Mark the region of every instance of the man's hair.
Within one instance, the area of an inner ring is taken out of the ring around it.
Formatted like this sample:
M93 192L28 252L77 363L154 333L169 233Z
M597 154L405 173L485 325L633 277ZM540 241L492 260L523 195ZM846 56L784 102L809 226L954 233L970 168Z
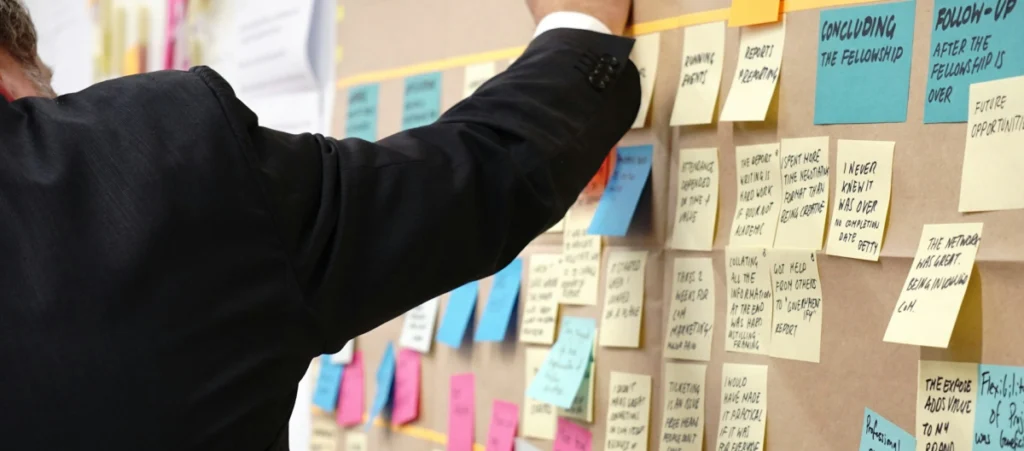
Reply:
M29 13L21 0L0 0L0 49L5 50L24 68L26 74L37 86L44 95L55 96L49 82L49 70L39 59L37 53L37 36L35 28Z

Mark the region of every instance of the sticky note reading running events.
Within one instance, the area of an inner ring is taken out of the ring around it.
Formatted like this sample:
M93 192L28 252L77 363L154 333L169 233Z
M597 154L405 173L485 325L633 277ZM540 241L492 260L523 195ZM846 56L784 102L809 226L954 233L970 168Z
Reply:
M782 200L782 185L779 161L779 143L736 147L737 175L737 200L729 246L772 248L775 240Z
M723 68L725 33L725 22L714 22L685 28L679 82L670 122L671 126L706 124L712 123L719 92Z
M731 87L721 114L721 121L764 121L779 80L785 37L785 18L777 23L743 28L741 32L739 61L732 82Z

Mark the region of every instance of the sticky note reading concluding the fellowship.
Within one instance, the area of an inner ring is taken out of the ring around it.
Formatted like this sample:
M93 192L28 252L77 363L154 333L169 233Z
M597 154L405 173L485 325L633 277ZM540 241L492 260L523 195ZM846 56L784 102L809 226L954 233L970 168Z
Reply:
M713 244L718 208L719 182L718 154L716 148L700 148L696 149L683 149L679 154L678 182L675 219L672 228L673 233L671 243L672 248L677 249L711 251Z
M560 264L561 256L556 254L535 254L529 257L528 268L528 284L522 322L519 334L519 340L523 342L549 345L553 343L558 312L558 304L556 296L559 288Z
M521 258L517 258L494 275L490 294L481 319L475 335L475 341L502 341L506 335L512 314L516 307L521 280L522 270L522 262Z
M600 346L635 348L639 347L643 311L644 291L644 280L647 256L647 251L613 251L609 255L607 266L608 272L606 277L605 298L599 342Z
M388 342L386 349L377 370L376 377L376 393L366 425L367 430L372 425L374 421L384 410L389 404L391 400L391 395L396 369L396 360L394 348L391 342Z
M473 451L474 433L475 397L475 381L473 373L465 373L452 375L450 381L449 412L447 451Z
M814 124L885 123L906 121L914 28L915 1L846 8L822 10L820 14Z
M403 326L399 341L401 347L412 349L424 354L429 353L431 347L438 308L439 300L435 298L415 307L405 314L403 322Z
M916 416L916 451L971 449L973 438L972 433L975 422L978 364L938 361L920 361Z
M660 33L655 33L637 36L630 57L639 71L641 87L641 102L638 114L631 128L644 128L652 99L658 64L660 44Z
M570 408L582 381L592 355L595 336L595 322L592 318L564 317L559 332L559 337L527 390L528 397L564 408Z
M721 417L719 423L718 439L716 449L723 450L743 449L762 450L763 446L768 402L767 395L767 366L724 363L722 373Z
M410 349L402 349L398 355L394 387L394 406L392 416L392 422L396 425L402 425L412 422L418 417L419 409L421 369L421 360L418 352Z
M725 33L725 22L720 22L685 27L679 81L680 85L677 91L670 121L671 126L706 124L712 123L717 102L723 68Z
M401 126L403 130L429 125L439 118L441 111L441 72L435 72L426 74L411 76L405 79L404 101Z
M464 74L464 81L463 98L469 97L483 84L496 75L496 65L494 61L471 65L466 66Z
M1024 76L1021 76L971 85L966 140L959 206L959 212L991 211L1024 208L1024 186L1020 182L1020 168L1024 167L1024 155L1019 144L1024 141Z
M365 399L364 365L361 351L356 351L351 362L345 368L340 388L338 407L336 418L337 423L342 426L351 426L360 424L363 418Z
M781 147L782 205L774 243L774 247L781 248L818 250L822 248L829 196L829 137L815 137L814 138L782 139Z
M335 451L337 448L337 428L329 419L322 417L313 417L312 431L310 438L310 451Z
M478 281L473 281L453 290L450 294L446 311L437 333L437 340L453 348L459 348L465 335L466 329L474 314L476 301L478 293Z
M737 67L721 116L721 121L764 121L780 75L785 35L785 19L777 23L741 29L740 52ZM763 0L752 0L759 2Z
M981 364L979 370L979 386L977 390L977 404L974 427L974 451L1000 451L1006 449L1019 449L1024 439L1024 433L1020 409L1024 404L1024 368L997 365Z
M772 267L772 281L774 304L772 319L770 356L818 363L820 359L820 350L822 319L822 303L821 284L814 251L786 250L769 250Z
M903 451L913 451L916 446L914 437L882 416L868 408L865 408L859 451L880 451L884 450Z
M729 246L771 248L774 243L782 201L782 184L779 160L779 143L736 147L737 174L737 200Z
M701 258L676 258L674 262L674 274L667 326L665 345L663 353L666 358L710 361L715 308L714 273L711 258Z
M592 435L590 431L580 426L565 418L559 417L557 425L557 435L554 441L554 451L590 451L592 443Z
M728 23L730 27L737 27L775 22L779 20L781 13L781 2L778 0L733 0L729 12L729 18Z
M768 354L770 341L772 306L773 299L770 272L770 262L764 249L750 249L726 248L727 288L728 292L726 341L725 350L730 351L757 354Z
M836 201L833 210L826 254L864 260L877 261L883 241L890 200L894 141L868 141L838 140L837 147Z
M663 423L659 451L701 451L704 437L705 384L706 366L702 364L690 364L665 362L664 400Z
M333 412L338 398L340 383L343 376L343 365L332 363L328 356L322 356L320 360L320 370L314 392L313 400L313 404L326 412Z
M648 450L649 422L651 403L651 377L646 375L617 372L612 371L610 379L609 394L609 407L606 426L605 445L605 450L620 450L643 451Z
M653 146L649 145L630 147L621 147L617 149L615 163L611 176L592 219L592 221L587 233L596 235L625 236L635 212L644 187L650 174L653 160Z
M588 229L594 216L596 205L593 201L581 196L574 206L568 211L563 239L562 274L559 281L560 285L559 301L564 304L579 305L596 305L597 301L601 255L601 236L588 234Z
M379 84L369 84L349 88L345 136L351 138L357 138L372 142L377 140L378 127L377 125Z
M522 432L523 436L528 437L549 440L555 440L556 410L552 404L532 399L528 396L524 396L523 409ZM527 387L531 386L535 377L546 359L549 352L547 348L526 347L525 368L526 372L525 381Z
M958 224L925 225L916 255L904 286L895 307L883 341L944 348L948 345L970 278L978 248L981 242L983 223L962 223Z
M491 420L489 426L486 447L487 451L513 451L514 441L518 422L519 410L516 404L498 400L495 400L492 406Z
M961 0L934 0L929 67L925 100L924 123L964 122L968 117L968 88L970 84L1015 76L1024 75L1024 27L1024 10L1013 0L993 0L968 3Z

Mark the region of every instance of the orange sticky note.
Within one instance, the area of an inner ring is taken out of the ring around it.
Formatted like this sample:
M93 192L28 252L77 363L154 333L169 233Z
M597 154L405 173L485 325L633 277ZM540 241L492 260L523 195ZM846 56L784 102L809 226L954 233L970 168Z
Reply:
M417 351L410 349L402 349L398 356L394 390L394 401L392 421L396 425L402 425L414 421L418 416L420 385L421 362L420 355Z
M616 150L614 147L608 155L598 170L584 189L582 195L586 197L600 197L605 189L613 168L615 160Z
M728 23L728 27L736 27L777 22L780 18L781 8L781 4L780 0L733 0L730 9Z

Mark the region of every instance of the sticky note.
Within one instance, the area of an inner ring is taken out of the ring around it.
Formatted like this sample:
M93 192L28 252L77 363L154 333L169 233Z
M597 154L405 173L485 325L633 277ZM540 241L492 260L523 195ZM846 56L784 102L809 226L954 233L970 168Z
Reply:
M632 219L644 187L650 174L653 160L653 145L648 145L629 147L621 147L617 149L614 169L596 210L587 233L595 235L625 236Z
M647 255L647 251L612 251L608 257L604 305L602 313L602 324L599 339L600 346L611 347L639 348L641 327L643 314L644 284Z
M559 417L557 425L557 434L554 443L553 451L590 451L592 443L592 435L590 431L583 427L574 423L568 419Z
M345 451L368 451L368 439L365 433L351 431L346 434L345 445ZM334 451L334 449L330 449L330 451Z
M1019 367L984 364L979 366L979 380L974 427L974 444L972 450L979 451L1000 451L1004 449L1019 449L1024 435L1020 410L1024 403L1024 368Z
M563 239L562 270L560 285L559 302L563 304L580 305L596 305L597 301L601 255L601 237L587 233L598 204L582 196L568 211Z
M641 88L641 102L638 114L631 128L641 128L645 126L652 98L658 65L660 44L660 33L654 33L637 36L630 57L639 71Z
M1024 25L1024 10L1014 1L997 1L966 3L960 0L936 0L932 8L933 18L924 111L924 123L964 122L968 116L968 88L970 84L1010 77L1024 75L1024 33L1020 33Z
M830 255L873 261L877 261L883 241L890 200L894 141L868 141L838 140L836 163L836 191L826 253Z
M333 412L337 402L340 384L343 374L343 365L332 363L328 356L322 356L320 360L320 370L314 392L313 401L314 405L327 412Z
M621 450L644 451L648 450L649 424L651 401L651 376L645 375L612 371L610 376L609 399L609 406L606 424L605 445L604 450Z
M685 27L684 34L679 83L670 120L670 126L680 126L712 123L717 102L723 68L725 33L725 21Z
M596 173L592 177L581 193L580 197L587 198L599 197L604 191L607 185L608 179L610 178L615 161L615 156L617 149L613 148L607 155Z
M969 101L968 122L959 203L959 212L993 211L1024 208L1024 187L1020 182L1020 168L1024 166L1024 156L1019 145L1024 139L1024 76L973 84L969 88Z
M821 283L814 251L788 250L776 249L769 251L769 260L772 267L771 273L772 293L774 297L770 344L770 355L774 357L818 363L820 359L820 348L823 312Z
M365 400L364 375L364 366L361 352L356 351L351 362L345 368L340 389L338 407L336 418L338 424L344 426L351 426L361 424L363 417Z
M672 295L669 301L668 322L663 352L664 358L710 361L711 349L715 316L715 288L712 261L710 257L688 258L674 258L672 286Z
M596 366L594 358L592 353L589 364L570 407L566 409L560 408L556 408L556 414L560 417L576 420L582 422L589 423L593 423L593 413ZM596 347L592 350L596 353Z
M409 423L417 419L419 411L420 388L421 378L421 359L418 351L410 349L401 349L398 356L394 385L394 403L392 415L392 424L401 425Z
M945 348L948 344L971 275L982 234L983 223L924 225L917 252L906 281L898 299L884 337L884 341L907 344Z
M327 418L314 415L312 423L312 431L310 437L309 449L312 451L335 451L337 448L337 427Z
M441 72L434 72L425 74L411 76L405 79L404 94L404 100L401 125L403 130L429 125L439 118L441 111Z
M338 352L330 355L330 362L337 364L348 364L352 362L355 346L354 339L346 342L342 349Z
M516 307L521 280L523 266L521 258L516 258L508 265L495 274L492 285L490 294L474 338L476 342L489 341L502 341L506 335L512 314Z
M720 417L716 449L764 449L764 436L768 403L767 392L767 365L755 365L724 363L722 371L721 400Z
M850 124L904 122L907 115L914 30L915 1L902 2L846 8L826 9L820 11L814 117L814 124Z
M348 91L348 99L347 114L345 126L345 136L349 138L357 138L372 142L377 141L378 127L377 123L378 117L378 107L379 85L377 83L351 87Z
M391 396L396 369L396 360L394 348L391 342L388 343L377 370L376 377L376 393L370 410L369 419L366 424L367 429L372 425L374 421L389 405L391 401Z
M781 146L782 205L774 245L778 248L820 250L823 242L829 196L829 137L814 137L810 138L782 139Z
M729 18L728 23L730 27L738 27L775 22L779 20L781 15L781 2L778 0L733 0L729 12Z
M771 335L773 293L770 275L770 262L765 249L726 248L727 291L727 321L725 351L758 354L768 354Z
M666 362L664 371L663 394L664 403L663 408L661 433L659 451L702 451L704 432L705 416L706 366L702 364L691 364Z
M492 409L486 445L487 451L513 451L514 441L517 429L519 410L516 404L499 400L495 400L492 405Z
M556 408L552 404L536 400L524 395L522 414L522 436L547 440L554 440L556 429ZM529 387L546 359L549 352L548 348L528 347L526 351L525 362L525 386Z
M452 375L450 381L449 412L447 451L473 451L475 403L475 388L474 375L470 373Z
M560 262L561 256L557 254L534 254L529 257L528 266L528 283L523 316L519 336L520 342L551 345L554 341L555 329L558 312L558 302L556 297L559 289L559 278L561 274Z
M463 98L470 97L480 86L491 78L495 76L496 72L496 65L494 61L465 66L464 79Z
M718 210L719 181L718 148L695 148L693 149L682 149L679 154L676 209L673 219L671 245L673 249L710 251L712 249Z
M515 438L515 450L518 451L541 451L541 450L524 439L520 438Z
M869 408L865 408L859 451L893 450L900 451L913 451L917 445L914 437L879 414Z
M453 290L450 295L446 311L437 333L437 340L453 348L460 348L466 329L474 314L478 290L478 281L473 281Z
M777 85L780 73L785 37L785 19L777 23L743 28L741 34L739 59L729 92L721 114L721 121L764 121ZM764 0L750 0L759 2Z
M430 352L439 302L437 298L428 301L410 310L404 315L403 326L400 336L399 343L401 347L411 349L421 353L426 354Z
M779 162L779 143L736 147L737 177L737 201L731 229L730 246L771 248L774 243L782 201L782 189L781 170Z
M558 338L534 379L529 385L527 391L528 397L564 408L569 408L582 381L592 354L596 327L594 319L565 316L562 320Z
M919 364L919 377L916 414L916 451L971 449L977 408L977 388L979 365L975 363L967 363L921 360ZM1012 420L1006 418L1007 424Z

